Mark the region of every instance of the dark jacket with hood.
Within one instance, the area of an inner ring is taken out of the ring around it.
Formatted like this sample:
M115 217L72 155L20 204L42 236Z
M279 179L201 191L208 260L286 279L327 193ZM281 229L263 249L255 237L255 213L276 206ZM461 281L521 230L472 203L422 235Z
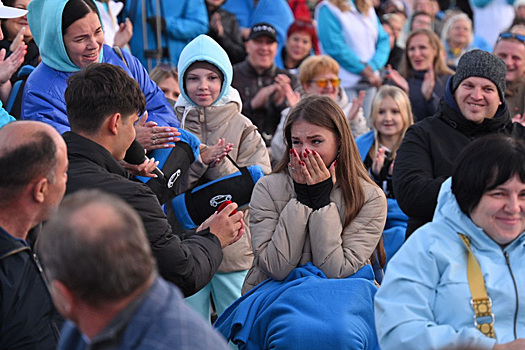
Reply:
M397 153L393 175L393 185L396 198L401 208L409 217L407 236L420 226L431 221L436 207L438 194L442 183L452 174L455 159L467 144L480 137L491 134L500 133L514 136L521 139L525 139L525 129L521 124L512 123L505 101L500 105L493 119L484 119L482 123L478 124L468 120L462 115L451 91L452 79L449 79L444 96L435 115L425 119L411 126L407 131L403 141Z
M222 260L223 255L219 239L207 230L189 235L183 240L173 233L171 228L157 198L148 185L140 182L131 180L129 174L113 157L104 147L73 132L66 132L63 136L67 144L69 165L66 195L82 189L98 189L118 196L134 208L142 219L161 276L178 286L186 296L192 295L206 285L211 279L217 270Z

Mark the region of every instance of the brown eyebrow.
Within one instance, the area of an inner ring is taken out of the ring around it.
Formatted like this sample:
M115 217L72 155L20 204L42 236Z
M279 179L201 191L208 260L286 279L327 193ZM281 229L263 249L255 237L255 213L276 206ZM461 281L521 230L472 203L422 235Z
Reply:
M315 135L306 137L308 138L306 139L321 138L324 136L318 134ZM294 139L298 139L298 137L293 137L293 136L290 138Z

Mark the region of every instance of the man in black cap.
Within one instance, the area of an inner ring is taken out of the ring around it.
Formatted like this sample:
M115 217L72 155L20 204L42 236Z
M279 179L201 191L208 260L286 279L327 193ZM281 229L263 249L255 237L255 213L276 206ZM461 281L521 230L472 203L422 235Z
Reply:
M441 185L452 174L454 161L463 148L476 138L499 132L519 138L525 138L525 128L518 123L513 123L504 98L506 71L506 66L503 60L492 54L481 50L474 50L464 54L459 61L456 72L448 81L444 97L441 101L438 111L433 117L427 118L410 127L407 131L396 158L393 175L394 193L401 208L409 217L407 236L416 229L432 219Z
M232 86L240 92L243 105L242 113L246 116L257 126L267 145L269 145L281 117L280 112L287 107L285 91L290 88L295 89L298 85L298 81L295 76L275 66L274 61L277 51L277 31L273 26L267 23L258 23L253 25L246 45L247 56L245 60L233 66L234 74Z

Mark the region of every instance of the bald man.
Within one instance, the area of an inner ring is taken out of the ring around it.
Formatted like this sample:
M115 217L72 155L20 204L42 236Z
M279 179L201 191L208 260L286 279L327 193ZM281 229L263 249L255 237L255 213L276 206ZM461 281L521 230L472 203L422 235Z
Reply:
M166 350L170 349L215 350L227 350L228 346L222 336L190 308L183 299L180 290L160 277L141 218L133 208L118 197L96 190L80 190L65 198L58 212L47 223L42 233L38 246L51 287L52 294L58 309L68 320L63 328L58 350L83 349L119 349L136 350L145 349Z
M65 192L68 162L66 144L56 130L41 122L18 121L8 124L0 129L0 316L0 349L54 349L58 341L58 326L56 321L60 319L53 305L40 267L27 240L29 231L39 226L59 204Z

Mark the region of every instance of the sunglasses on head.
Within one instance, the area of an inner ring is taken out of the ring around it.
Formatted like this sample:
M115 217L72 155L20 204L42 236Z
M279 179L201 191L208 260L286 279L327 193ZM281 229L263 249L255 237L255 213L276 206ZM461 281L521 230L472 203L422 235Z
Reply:
M499 39L503 39L512 38L516 39L524 43L525 43L525 35L522 35L514 33L508 32L504 32L499 35Z
M311 23L299 20L297 20L296 22L295 20L295 25L299 27L304 28L315 29L314 25Z
M329 79L321 79L311 80L308 82L315 82L317 86L321 88L325 88L327 87L329 82L331 83L333 87L338 87L340 83L340 79L338 78L333 78Z

